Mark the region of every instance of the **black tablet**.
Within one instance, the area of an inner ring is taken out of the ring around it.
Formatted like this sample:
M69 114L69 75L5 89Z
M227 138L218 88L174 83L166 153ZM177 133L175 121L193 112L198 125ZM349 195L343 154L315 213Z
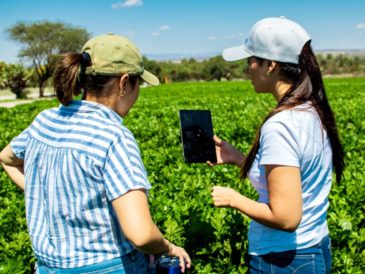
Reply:
M215 145L213 139L213 128L212 123L211 114L209 110L180 110L179 113L181 134L183 149L183 153L185 162L190 163L204 163L209 160L213 163L217 162L216 158Z

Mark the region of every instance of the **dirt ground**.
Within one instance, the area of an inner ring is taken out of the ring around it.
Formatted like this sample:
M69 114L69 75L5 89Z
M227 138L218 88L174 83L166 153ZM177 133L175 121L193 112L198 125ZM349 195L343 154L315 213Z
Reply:
M45 97L39 98L39 93L37 92L31 92L31 93L27 95L28 99L15 99L15 95L9 92L0 92L0 107L9 108L13 107L17 105L29 103L33 102L37 100L50 100L55 98L55 97L54 93L50 91L46 91L44 95L45 95Z

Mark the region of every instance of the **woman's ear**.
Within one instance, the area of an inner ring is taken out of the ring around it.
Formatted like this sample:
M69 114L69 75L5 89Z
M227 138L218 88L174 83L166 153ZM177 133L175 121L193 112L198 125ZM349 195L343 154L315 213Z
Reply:
M277 66L278 65L276 61L268 60L268 67L267 74L272 74Z
M122 90L126 90L127 87L126 87L129 77L129 75L127 74L123 74L120 78L119 84L119 88L120 92Z

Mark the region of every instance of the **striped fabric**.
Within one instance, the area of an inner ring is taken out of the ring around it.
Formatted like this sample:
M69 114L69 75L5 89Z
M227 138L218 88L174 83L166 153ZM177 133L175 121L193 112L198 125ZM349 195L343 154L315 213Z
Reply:
M151 187L147 177L138 146L131 132L122 125L122 119L112 110L102 105L86 101L73 101L69 106L50 109L42 112L37 116L33 123L11 142L12 150L16 156L25 160L25 196L28 228L36 257L43 263L51 267L74 268L101 262L121 256L131 251L133 247L124 237L112 208L111 201L132 189L143 188L147 190Z

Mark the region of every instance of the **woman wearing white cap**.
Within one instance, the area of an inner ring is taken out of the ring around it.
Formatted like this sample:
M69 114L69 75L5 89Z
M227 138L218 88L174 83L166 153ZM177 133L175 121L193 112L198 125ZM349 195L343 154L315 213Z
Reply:
M189 256L183 248L176 246L165 239L151 218L148 205L147 192L151 187L142 161L137 143L133 135L123 124L123 119L139 97L139 85L142 80L152 85L158 85L159 81L155 76L144 69L142 57L136 46L124 37L109 34L95 37L88 41L83 48L82 53L71 53L63 55L54 77L54 87L62 106L41 112L30 125L5 148L0 155L1 164L14 182L25 191L27 222L33 250L37 259L37 273L138 273L143 274L148 272L146 254L163 254L179 257L182 273L191 263ZM73 100L73 95L79 95L82 91L83 100Z
M329 204L328 200L332 179L332 171L334 167L337 181L341 181L344 165L344 152L338 136L334 115L328 103L319 66L310 45L311 38L299 24L285 18L265 18L254 25L243 45L224 50L223 56L228 62L247 58L248 66L247 72L257 93L271 93L277 101L276 107L267 115L257 133L253 146L247 155L242 154L228 143L215 137L218 164L228 163L235 164L241 168L242 178L248 177L259 194L258 201L252 200L230 188L218 186L213 186L212 195L215 207L230 207L238 210L252 219L248 236L251 273L329 273L331 268L330 240L326 217Z

